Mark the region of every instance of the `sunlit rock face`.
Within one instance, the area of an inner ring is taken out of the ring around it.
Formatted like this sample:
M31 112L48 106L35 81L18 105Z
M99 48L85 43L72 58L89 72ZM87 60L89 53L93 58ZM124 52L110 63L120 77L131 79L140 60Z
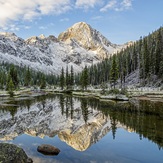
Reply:
M108 57L119 50L123 48L123 46L113 44L98 31L92 28L91 26L84 22L80 22L75 24L64 32L59 35L58 38L59 41L62 41L75 47L76 46L80 46L89 51L93 51L100 59L104 59L104 58Z
M110 131L110 122L109 118L106 118L106 117L101 114L103 113L98 113L91 121L86 123L82 125L78 128L75 130L67 129L60 132L59 133L58 135L61 140L65 142L70 146L74 148L76 150L80 151L84 151L88 148L93 144L95 143L100 139L107 133Z

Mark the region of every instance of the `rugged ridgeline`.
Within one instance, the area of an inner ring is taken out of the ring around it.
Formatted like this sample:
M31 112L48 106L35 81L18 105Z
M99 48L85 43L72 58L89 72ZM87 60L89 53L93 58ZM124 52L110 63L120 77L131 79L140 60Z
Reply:
M96 30L89 25L83 22L79 22L74 25L66 31L60 34L58 38L52 35L45 37L44 35L36 36L30 38L25 40L17 36L13 33L0 33L0 62L5 62L14 64L22 67L26 66L34 70L43 72L47 74L60 74L61 68L66 68L67 65L71 66L72 65L77 72L82 70L85 65L91 65L92 63L96 63L116 52L127 45L121 46L113 44L109 41Z
M66 31L62 33L58 36L58 40L65 42L66 44L70 44L73 47L77 47L75 46L81 47L87 50L88 51L93 52L99 58L97 59L102 59L106 58L112 54L123 48L122 44L121 46L119 45L113 44L109 41L98 31L94 29L89 25L83 22L80 23L77 23L75 24Z

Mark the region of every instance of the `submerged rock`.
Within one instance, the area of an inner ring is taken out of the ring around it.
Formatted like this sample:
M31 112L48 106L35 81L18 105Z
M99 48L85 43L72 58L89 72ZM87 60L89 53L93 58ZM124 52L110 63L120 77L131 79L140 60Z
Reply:
M28 157L22 148L19 147L15 145L11 144L4 143L0 143L0 162L3 163L31 163L33 162L31 158L28 158Z
M45 144L41 144L43 145L38 146L37 151L45 155L58 155L60 151L59 149L51 145Z

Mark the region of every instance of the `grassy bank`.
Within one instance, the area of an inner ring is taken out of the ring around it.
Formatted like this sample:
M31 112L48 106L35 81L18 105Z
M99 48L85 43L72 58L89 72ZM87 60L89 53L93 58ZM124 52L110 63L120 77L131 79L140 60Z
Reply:
M163 90L162 90L159 88L129 88L124 91L123 89L123 91L119 89L111 90L107 89L104 91L101 89L89 89L84 91L80 90L69 90L51 89L41 89L25 88L21 88L18 90L14 91L14 98L21 97L32 97L45 95L50 94L71 94L74 96L81 96L97 98L101 100L118 100L127 101L131 98L153 98L157 99L158 98L163 99ZM0 91L0 97L3 98L9 98L10 96L10 94L6 91Z

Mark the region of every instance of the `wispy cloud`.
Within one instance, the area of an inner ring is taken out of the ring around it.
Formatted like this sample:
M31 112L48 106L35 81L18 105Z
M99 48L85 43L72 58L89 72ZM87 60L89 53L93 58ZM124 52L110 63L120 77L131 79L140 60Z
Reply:
M34 18L39 17L43 15L47 15L60 14L65 12L71 9L71 1L69 0L29 0L25 1L19 0L0 0L0 26L3 27L5 26L12 21L26 20L30 20Z
M103 17L101 16L96 16L91 18L93 20L99 20Z
M38 28L41 30L45 30L49 28L54 27L56 25L54 23L50 23L48 24L39 26Z
M125 9L128 9L132 7L132 0L123 0L122 3L122 7L123 5Z
M32 27L30 26L24 26L24 29L30 29Z
M36 18L42 18L42 16L49 15L56 15L65 13L71 10L86 9L98 7L96 10L100 10L98 9L101 8L100 11L103 12L110 10L121 11L129 9L132 7L132 0L109 0L107 4L105 0L25 0L27 1L19 0L0 0L0 28L3 29L10 28L13 30L19 30L18 27L11 27L12 24L16 24L17 22L19 25L19 21L24 21L22 22L28 21L32 21ZM61 21L70 21L68 20L70 19L66 18L64 19L59 20ZM100 7L103 6L102 8Z
M80 8L84 8L87 9L91 7L91 8L96 7L94 6L101 3L101 0L76 0L76 4L75 2L76 7Z
M19 31L20 29L20 27L14 24L12 24L7 26L1 27L0 28L0 29L6 31L10 31L14 32L15 31Z
M69 18L64 18L59 20L61 21L59 22L68 22L69 20Z
M21 29L15 25L10 25L10 31L19 31Z
M43 30L47 29L47 26L39 26L40 31L41 30Z
M115 7L117 4L117 0L112 0L107 3L109 4L106 4L102 9L101 7L100 11L104 12L110 9L116 8Z
M134 0L110 0L104 7L100 9L101 12L105 12L109 10L120 11L122 11L127 10L132 8L132 1Z

